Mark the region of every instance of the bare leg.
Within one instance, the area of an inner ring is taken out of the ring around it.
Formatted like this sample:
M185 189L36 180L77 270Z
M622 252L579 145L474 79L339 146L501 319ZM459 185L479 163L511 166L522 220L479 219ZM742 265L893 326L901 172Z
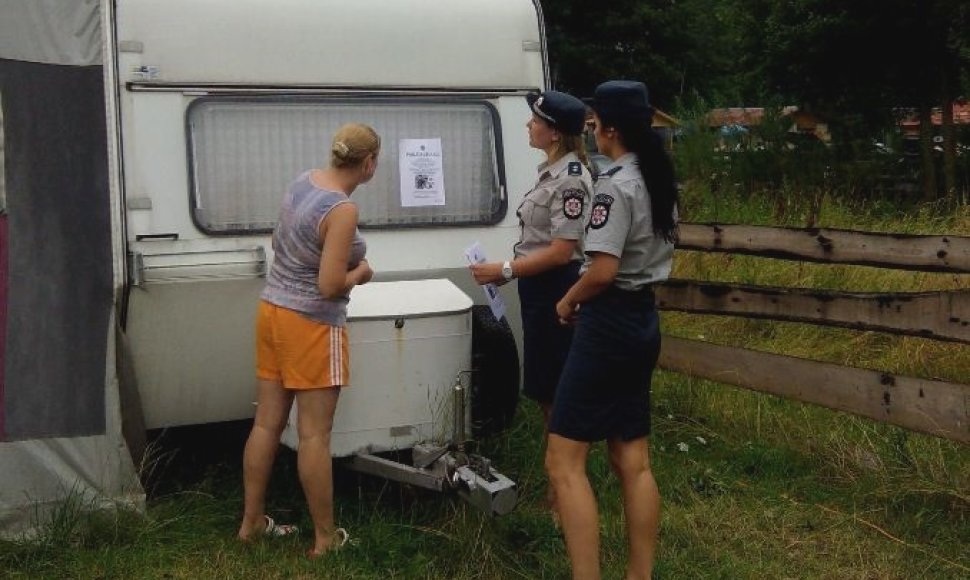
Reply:
M572 568L572 575L575 580L600 580L599 552L599 529L597 505L586 471L586 464L590 443L575 441L550 433L546 455L546 466L557 500L562 527Z
M558 510L556 504L556 496L554 487L550 484L547 485L546 500L548 507L552 512L552 517L558 526L559 521ZM544 431L543 435L546 448L548 448L549 430L549 426L552 408L552 404L543 402L540 405L543 413L544 423Z
M276 454L278 449L280 436L285 426L294 395L282 387L279 382L260 380L257 391L257 409L252 430L245 446L243 462L244 500L244 512L238 535L240 539L246 541L263 530L265 526L265 495Z
M297 392L296 396L298 419L299 446L298 451L298 467L299 475L314 525L315 538L313 547L308 555L315 557L322 555L328 550L334 540L333 487L330 442L334 414L341 388L322 388Z
M660 500L659 491L650 467L648 439L644 437L630 441L613 440L609 441L610 460L614 471L621 481L629 547L629 558L625 580L647 580L651 578L659 530L660 508Z

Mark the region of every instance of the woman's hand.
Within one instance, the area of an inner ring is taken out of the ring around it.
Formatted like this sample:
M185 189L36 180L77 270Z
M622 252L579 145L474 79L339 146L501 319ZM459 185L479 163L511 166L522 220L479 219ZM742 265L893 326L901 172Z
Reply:
M568 300L566 296L556 304L556 311L561 325L569 325L574 324L576 315L579 309L579 304L575 304Z
M501 285L507 283L502 274L502 264L497 262L491 263L471 264L469 268L476 282L480 285L484 285L490 283Z
M368 283L372 279L374 272L366 259L362 259L358 265L353 270L353 274L357 280L356 284L359 285Z

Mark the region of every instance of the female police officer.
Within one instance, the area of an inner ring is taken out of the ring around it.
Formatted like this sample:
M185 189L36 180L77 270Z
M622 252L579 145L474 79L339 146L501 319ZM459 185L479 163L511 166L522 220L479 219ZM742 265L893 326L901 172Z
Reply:
M551 416L546 465L555 493L574 578L599 578L599 532L597 506L585 469L590 442L607 440L611 464L621 482L629 548L626 579L650 579L659 524L659 493L650 469L647 437L650 432L650 380L660 349L659 325L651 285L669 276L676 229L677 197L672 166L659 138L651 129L652 109L648 103L646 86L632 81L609 81L597 87L592 101L594 134L599 151L612 159L614 163L598 176L586 231L584 273L555 307L563 323L575 322L575 335L559 384Z
M533 115L527 125L530 145L545 152L548 160L538 166L538 179L534 188L525 195L517 213L520 220L520 238L513 248L514 260L470 266L478 284L503 283L517 277L523 323L524 393L541 404L547 422L557 383L571 341L572 329L558 324L555 305L577 279L582 257L581 245L585 212L589 205L592 183L581 135L585 124L585 106L579 99L561 92L548 91L528 97Z

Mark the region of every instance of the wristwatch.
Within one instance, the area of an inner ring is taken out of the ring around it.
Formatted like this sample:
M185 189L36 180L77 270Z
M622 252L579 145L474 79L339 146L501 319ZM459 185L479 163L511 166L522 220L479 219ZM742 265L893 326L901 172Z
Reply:
M505 280L508 281L512 280L514 276L512 267L510 261L505 261L502 266L502 275Z

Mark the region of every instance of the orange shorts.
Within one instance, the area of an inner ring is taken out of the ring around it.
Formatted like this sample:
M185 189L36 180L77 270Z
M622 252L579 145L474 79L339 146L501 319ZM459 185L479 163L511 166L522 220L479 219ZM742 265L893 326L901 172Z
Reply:
M306 389L345 386L349 383L349 352L346 328L331 326L311 320L294 311L260 300L256 326L256 374L259 379L279 382L287 389Z

